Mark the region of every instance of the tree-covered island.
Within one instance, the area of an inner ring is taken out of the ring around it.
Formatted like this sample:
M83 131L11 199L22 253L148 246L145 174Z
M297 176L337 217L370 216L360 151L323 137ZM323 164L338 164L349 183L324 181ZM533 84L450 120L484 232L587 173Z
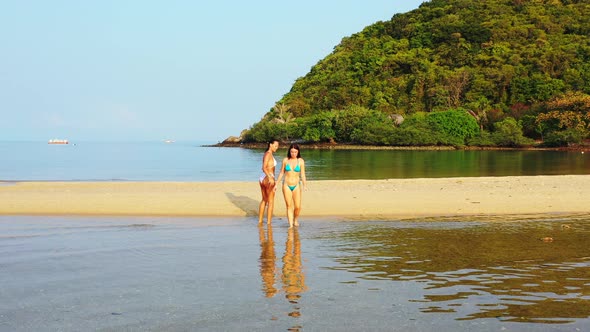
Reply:
M234 140L241 143L262 142L275 138L287 141L392 146L472 146L487 147L566 146L583 142L590 134L590 0L430 0L411 12L394 15L391 20L370 25L362 31L342 40L330 54L313 66L308 74L296 80L291 89L258 121Z

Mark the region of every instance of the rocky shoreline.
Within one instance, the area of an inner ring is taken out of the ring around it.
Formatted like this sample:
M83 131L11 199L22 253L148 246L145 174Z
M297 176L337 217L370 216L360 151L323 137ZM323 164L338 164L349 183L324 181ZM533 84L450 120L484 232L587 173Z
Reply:
M456 150L475 150L520 151L524 150L537 151L571 151L590 152L590 142L585 142L581 144L564 147L486 147L466 146L462 147L446 146L379 146L361 145L334 143L301 143L297 142L302 148L307 149L345 150L432 150L439 150L443 151ZM206 147L223 147L234 148L257 149L266 149L267 143L251 143L229 142L220 142L220 143L209 145L202 145ZM281 142L281 145L288 145L292 142Z

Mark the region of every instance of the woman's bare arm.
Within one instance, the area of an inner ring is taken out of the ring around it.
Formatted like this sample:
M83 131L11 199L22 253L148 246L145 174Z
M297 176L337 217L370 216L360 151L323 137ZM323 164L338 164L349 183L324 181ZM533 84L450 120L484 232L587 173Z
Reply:
M304 189L308 188L307 187L307 183L305 169L305 162L302 158L300 164L301 177L303 188Z
M284 158L282 162L281 169L281 170L278 177L277 182L280 183L285 173L285 169L287 161L287 158Z

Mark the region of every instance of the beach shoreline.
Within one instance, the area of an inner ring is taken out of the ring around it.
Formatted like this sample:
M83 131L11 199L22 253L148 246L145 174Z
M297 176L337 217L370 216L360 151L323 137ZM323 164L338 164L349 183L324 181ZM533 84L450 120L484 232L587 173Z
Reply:
M308 188L303 194L301 218L345 218L359 220L394 219L406 219L430 217L489 215L565 214L590 213L590 205L586 202L590 194L590 175L554 175L542 176L431 178L372 180L333 180L309 181ZM0 215L52 215L149 216L241 217L257 217L261 191L255 182L18 182L0 182ZM279 188L275 200L275 217L284 217L286 208Z
M314 150L390 150L413 151L445 151L454 150L477 151L485 150L486 151L567 151L590 152L590 140L586 140L578 144L573 144L566 146L559 146L555 147L543 146L539 144L528 146L515 147L497 146L459 146L441 145L419 146L380 145L365 145L342 143L327 143L326 142L312 143L302 142L298 144L307 150L309 149ZM206 144L201 146L207 147L228 148L259 149L265 149L268 143L247 142L249 143L224 141L213 144ZM280 142L284 145L288 145L288 142Z

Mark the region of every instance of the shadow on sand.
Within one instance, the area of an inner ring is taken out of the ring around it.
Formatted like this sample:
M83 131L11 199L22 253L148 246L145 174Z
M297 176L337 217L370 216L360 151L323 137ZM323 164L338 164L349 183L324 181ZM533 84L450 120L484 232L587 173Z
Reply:
M246 213L246 216L250 217L254 216L258 216L258 208L260 202L249 197L245 196L237 196L232 193L226 193L226 195L231 202L237 207Z

